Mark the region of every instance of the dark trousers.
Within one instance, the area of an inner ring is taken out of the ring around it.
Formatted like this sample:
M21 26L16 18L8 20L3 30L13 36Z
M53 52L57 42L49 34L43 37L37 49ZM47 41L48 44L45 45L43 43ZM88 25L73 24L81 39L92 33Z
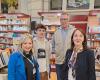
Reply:
M62 80L62 78L63 74L62 76L63 70L62 71L63 67L63 64L56 64L56 70L57 76L57 80Z

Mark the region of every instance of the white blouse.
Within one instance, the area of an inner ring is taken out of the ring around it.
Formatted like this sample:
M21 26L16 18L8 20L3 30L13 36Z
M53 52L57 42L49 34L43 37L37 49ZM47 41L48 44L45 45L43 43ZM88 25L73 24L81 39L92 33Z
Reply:
M75 77L72 76L72 68L69 68L68 75L68 80L76 80Z

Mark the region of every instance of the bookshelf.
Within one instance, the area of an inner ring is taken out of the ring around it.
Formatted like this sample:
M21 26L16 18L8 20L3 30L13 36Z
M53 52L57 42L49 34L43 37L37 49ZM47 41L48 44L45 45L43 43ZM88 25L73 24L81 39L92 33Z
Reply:
M10 53L11 53L11 49L10 48L6 48L6 49L1 51L0 54L0 70L2 70L2 69L7 67L9 59Z
M93 27L88 27L87 40L88 46L93 49L95 49L99 47L100 47L100 27L99 26L95 27L97 26Z
M11 13L7 14L0 14L0 46L1 44L0 48L3 49L10 47L14 47L14 45L18 45L18 41L19 37L21 37L23 34L31 32L30 31L30 16L22 13Z

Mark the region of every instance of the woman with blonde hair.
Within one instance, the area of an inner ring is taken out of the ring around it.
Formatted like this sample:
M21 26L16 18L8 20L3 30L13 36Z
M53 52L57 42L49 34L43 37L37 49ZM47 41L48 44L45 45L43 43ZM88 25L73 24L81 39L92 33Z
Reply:
M26 34L22 36L20 40L20 43L18 51L15 52L10 55L10 57L8 65L8 80L40 80L39 69L38 71L39 66L35 58L34 57L34 52L33 48L34 50L33 40L32 36L30 34Z

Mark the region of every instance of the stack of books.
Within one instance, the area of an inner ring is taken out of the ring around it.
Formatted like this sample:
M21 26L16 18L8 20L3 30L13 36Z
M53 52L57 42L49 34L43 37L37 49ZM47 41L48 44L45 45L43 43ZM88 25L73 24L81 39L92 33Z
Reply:
M2 50L2 52L0 54L0 68L2 68L8 65L9 57L10 51L6 50Z

